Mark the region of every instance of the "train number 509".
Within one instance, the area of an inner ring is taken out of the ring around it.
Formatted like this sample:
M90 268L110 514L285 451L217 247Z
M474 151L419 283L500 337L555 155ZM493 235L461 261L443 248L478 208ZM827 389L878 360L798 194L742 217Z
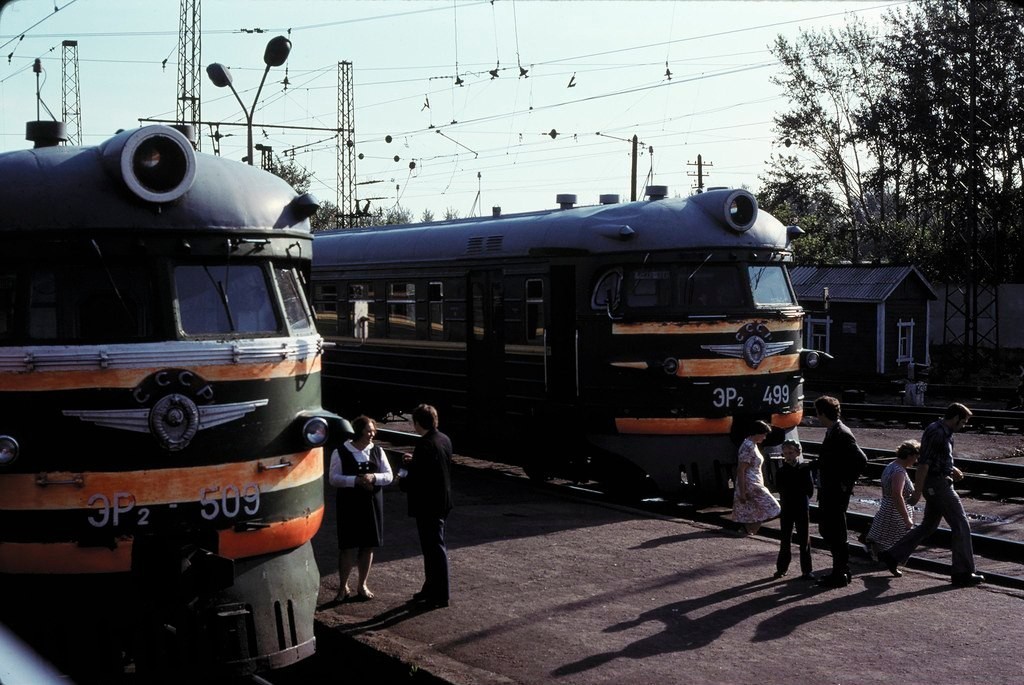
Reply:
M762 401L766 404L776 405L783 404L788 404L790 400L790 388L786 385L772 385L766 387Z
M254 515L260 508L260 494L258 484L250 483L241 487L231 484L219 486L201 488L200 493L201 515L205 520L213 520L221 516L232 518L236 517L243 512L247 515Z

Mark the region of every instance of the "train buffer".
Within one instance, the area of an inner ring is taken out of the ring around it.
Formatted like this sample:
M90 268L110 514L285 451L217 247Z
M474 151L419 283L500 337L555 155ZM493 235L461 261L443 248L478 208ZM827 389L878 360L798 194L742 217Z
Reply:
M322 578L317 632L321 651L327 656L347 647L370 650L400 665L418 683L675 683L826 682L891 683L894 678L913 676L923 682L1018 682L1020 658L1011 647L1024 636L1019 609L1024 592L1003 587L952 588L946 576L915 569L896 579L864 558L853 559L854 581L846 588L827 591L801 579L796 559L786 578L772 579L779 541L765 536L740 537L716 525L642 513L628 507L595 504L509 476L509 467L485 465L461 458L453 473L456 507L448 522L452 586L451 607L428 612L406 602L422 583L422 564L414 524L405 514L405 496L395 488L386 489L385 546L378 551L369 582L377 597L370 602L331 604L337 588L335 520L331 510L315 542ZM826 551L813 550L815 572L823 573L831 561ZM921 653L944 654L942 659L916 658Z

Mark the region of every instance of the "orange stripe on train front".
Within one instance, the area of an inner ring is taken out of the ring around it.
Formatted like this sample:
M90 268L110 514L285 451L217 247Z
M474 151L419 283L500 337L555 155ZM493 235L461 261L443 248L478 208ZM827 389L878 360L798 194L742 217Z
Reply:
M770 422L773 427L787 430L795 427L799 425L803 418L803 409L801 408L791 413L785 414L773 414Z
M692 321L688 322L657 322L613 323L612 330L612 335L674 335L697 334L711 334L722 333L733 334L750 321L733 321L729 322L713 321ZM781 321L753 321L763 323L774 332L781 331L800 331L802 327L802 319Z
M37 371L1 374L4 391L45 391L108 388L134 388L147 377L165 367L148 367L129 369L109 369ZM272 363L217 365L205 366L189 363L181 366L197 372L207 381L225 382L294 377L321 372L321 356L317 355L305 360L289 360Z
M132 537L118 538L116 547L82 547L73 542L51 543L24 543L0 542L0 573L51 574L123 573L131 571ZM305 516L287 521L272 523L266 527L238 533L232 529L219 532L219 554L234 560L292 549L312 539L322 523L324 511L323 506Z
M219 531L219 554L234 559L238 559L297 547L311 539L319 529L324 515L324 507L322 506L306 517L293 519L288 521L272 523L267 528L253 531L238 532L232 529Z
M752 368L742 359L723 358L717 359L679 359L676 375L684 378L695 377L723 377L794 372L799 370L800 365L799 355L780 355L766 358L756 368Z
M54 510L91 508L89 501L96 493L110 497L117 493L129 493L137 505L155 505L179 502L199 501L203 490L228 486L242 488L255 483L262 494L303 485L323 477L323 448L314 448L307 451L278 457L201 466L118 472L65 472L38 474L16 474L0 475L0 510ZM62 481L73 481L77 475L82 479L82 485L53 484ZM282 468L275 468L286 462L292 465ZM39 484L42 477L50 484Z
M621 434L680 435L726 434L730 431L733 421L732 417L720 418L615 418L616 430Z
M650 435L704 435L727 434L731 431L734 417L722 417L720 418L615 418L616 430L621 434ZM771 425L776 428L787 430L800 424L804 415L801 409L789 414L772 414Z

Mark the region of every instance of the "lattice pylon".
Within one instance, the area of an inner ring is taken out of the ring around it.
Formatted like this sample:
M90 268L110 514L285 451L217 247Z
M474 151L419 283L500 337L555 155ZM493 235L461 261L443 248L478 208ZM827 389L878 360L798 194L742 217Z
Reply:
M178 48L178 91L176 123L192 126L194 133L194 145L198 150L201 146L201 86L202 82L201 71L201 0L181 0L180 12Z
M62 77L63 82L62 99L62 119L66 126L66 144L76 146L82 145L82 133L80 91L78 50L78 42L74 40L63 40L62 45Z

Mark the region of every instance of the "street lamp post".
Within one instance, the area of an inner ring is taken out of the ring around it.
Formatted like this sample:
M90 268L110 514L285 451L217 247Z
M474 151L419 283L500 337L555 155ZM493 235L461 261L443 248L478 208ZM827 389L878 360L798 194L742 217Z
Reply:
M218 88L229 87L241 107L246 118L247 130L247 160L250 165L254 165L254 152L252 122L254 111L270 68L280 66L287 60L291 49L291 41L283 36L278 36L271 39L267 44L263 58L266 66L255 97L250 108L245 106L233 85L233 80L229 68L221 63L214 63L209 65L206 71L213 84Z

